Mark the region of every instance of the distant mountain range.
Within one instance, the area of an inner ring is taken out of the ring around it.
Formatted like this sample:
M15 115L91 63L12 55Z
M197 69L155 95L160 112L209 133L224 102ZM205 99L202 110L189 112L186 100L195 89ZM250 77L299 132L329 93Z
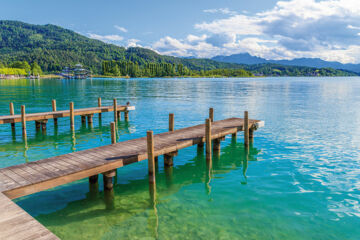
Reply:
M236 54L228 56L217 56L212 58L212 60L229 63L246 64L265 64L269 63L276 64L292 66L301 66L319 68L331 68L335 69L351 71L356 73L360 73L360 64L343 64L339 62L333 62L325 61L321 59L317 58L299 58L291 60L269 60L251 55L247 53L242 53L240 54Z

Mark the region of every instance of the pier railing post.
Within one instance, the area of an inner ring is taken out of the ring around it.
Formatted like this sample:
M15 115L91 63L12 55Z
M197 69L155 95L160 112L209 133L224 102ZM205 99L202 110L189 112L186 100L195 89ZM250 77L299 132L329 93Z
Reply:
M98 100L98 107L101 107L102 105L101 101L101 97L99 97ZM100 121L100 118L101 120L102 115L100 112L98 116Z
M155 169L154 150L154 140L153 131L147 131L147 144L148 162L148 163L149 182L155 185L156 180L155 179Z
M111 143L114 144L116 143L116 126L115 122L111 122L110 126L111 130Z
M74 103L72 102L70 102L70 125L71 131L74 131L75 127L74 122Z
M11 101L9 105L10 109L10 115L14 115L14 107L12 102ZM15 123L11 123L11 127L14 132L15 130Z
M249 124L248 111L245 111L244 114L244 143L247 148L249 145Z
M57 111L56 101L54 98L52 101L52 111L55 112ZM57 118L54 118L54 125L57 126Z
M169 115L169 130L170 132L174 131L174 115L175 114L171 113Z
M22 127L22 131L23 139L25 140L27 139L26 124L26 120L25 105L22 105L21 108L21 117Z
M213 108L209 108L209 119L212 121L210 122L214 122L214 109Z
M211 131L211 120L212 119L208 118L205 123L205 130L206 148L206 158L209 162L212 158L212 148Z
M117 101L115 97L113 100L113 106L114 110L113 108L114 112L114 121L116 124L118 120L117 117Z

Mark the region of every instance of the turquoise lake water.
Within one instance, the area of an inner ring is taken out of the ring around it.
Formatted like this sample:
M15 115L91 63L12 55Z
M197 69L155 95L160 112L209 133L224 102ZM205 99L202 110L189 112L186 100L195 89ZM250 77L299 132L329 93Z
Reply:
M347 78L270 78L248 79L103 79L81 80L0 80L0 115L8 115L10 101L14 102L16 114L20 112L20 105L25 104L27 113L51 110L51 100L56 98L58 110L68 109L70 101L74 101L75 108L97 106L97 97L102 97L102 105L112 105L112 98L117 97L119 105L130 101L137 111L130 112L130 122L121 121L118 126L119 142L145 136L147 130L153 130L157 133L167 131L169 113L175 113L175 129L204 123L209 107L214 107L216 120L232 117L243 117L243 110L248 110L251 118L265 121L265 127L257 130L247 162L241 133L235 143L229 136L221 145L221 156L213 158L213 165L209 176L203 152L197 152L196 146L182 150L174 160L174 168L164 169L161 156L157 176L157 200L155 205L150 200L146 161L119 168L114 191L113 209L109 209L109 197L103 195L101 179L99 193L89 190L88 179L82 180L15 200L23 208L62 239L255 239L262 240L273 239L360 240L360 78ZM28 122L28 145L24 145L21 136L21 125L17 124L16 133L12 135L10 125L0 125L0 168L109 144L110 140L110 123L113 119L113 113L104 113L101 123L95 115L93 128L81 126L80 117L76 117L76 129L74 137L70 132L68 118L59 119L59 127L55 129L50 119L46 135L36 133L34 122Z

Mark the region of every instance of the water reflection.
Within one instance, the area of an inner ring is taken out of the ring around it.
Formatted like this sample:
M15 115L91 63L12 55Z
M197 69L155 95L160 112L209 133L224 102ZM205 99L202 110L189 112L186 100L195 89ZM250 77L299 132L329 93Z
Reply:
M256 161L259 150L250 145L249 151L246 151L242 143L233 143L228 146L224 147L220 156L213 159L213 163L207 162L203 152L200 151L192 160L188 161L182 165L176 165L177 160L180 156L175 159L175 167L171 167L160 169L156 176L157 180L156 185L149 183L146 176L141 179L133 180L127 183L114 185L114 191L98 191L98 186L91 186L86 198L68 203L66 207L58 211L52 213L39 215L37 219L48 227L56 234L63 239L71 239L71 233L70 229L76 227L87 229L87 224L81 224L84 220L89 224L103 225L99 233L94 232L90 233L93 238L99 238L113 227L122 225L125 226L127 221L131 221L132 218L140 216L146 216L147 230L146 235L156 239L159 238L159 223L164 216L166 220L166 214L162 215L158 208L166 205L170 196L177 193L183 188L194 184L203 183L206 187L204 194L210 195L213 189L212 182L219 178L219 176L230 172L238 170L246 177L246 170L248 167L248 161ZM77 238L84 238L77 234Z

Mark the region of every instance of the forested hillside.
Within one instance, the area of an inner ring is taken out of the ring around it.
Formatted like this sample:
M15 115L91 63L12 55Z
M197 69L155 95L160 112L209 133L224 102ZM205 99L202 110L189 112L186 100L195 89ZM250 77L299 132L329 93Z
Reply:
M219 68L239 68L239 64L223 63L207 59L185 59L168 56L162 56L151 50L142 48L125 48L88 38L72 31L53 25L34 25L16 21L0 21L0 60L5 64L10 64L16 61L38 62L44 72L52 72L61 71L63 67L80 63L86 67L91 69L93 73L101 73L103 60L128 60L136 62L140 65L150 62L159 63L167 63L182 64L190 69L197 70L207 70Z
M269 64L251 65L220 62L208 59L188 59L161 55L149 49L141 48L126 48L106 43L86 37L72 31L53 25L36 25L15 21L2 20L0 23L0 68L3 68L2 72L11 72L8 68L18 68L19 63L26 63L32 66L36 66L36 71L31 70L32 74L41 74L41 69L44 73L53 73L60 72L65 66L73 66L78 63L89 69L95 74L103 74L111 76L127 75L132 77L147 76L159 77L164 76L211 76L250 76L253 74L263 76L344 76L355 75L355 73L327 68L320 69L308 67L285 66L276 64ZM133 67L125 70L125 65ZM23 68L28 73L29 69ZM244 68L247 71L239 71ZM115 66L112 62L116 62ZM37 64L42 68L40 69Z

